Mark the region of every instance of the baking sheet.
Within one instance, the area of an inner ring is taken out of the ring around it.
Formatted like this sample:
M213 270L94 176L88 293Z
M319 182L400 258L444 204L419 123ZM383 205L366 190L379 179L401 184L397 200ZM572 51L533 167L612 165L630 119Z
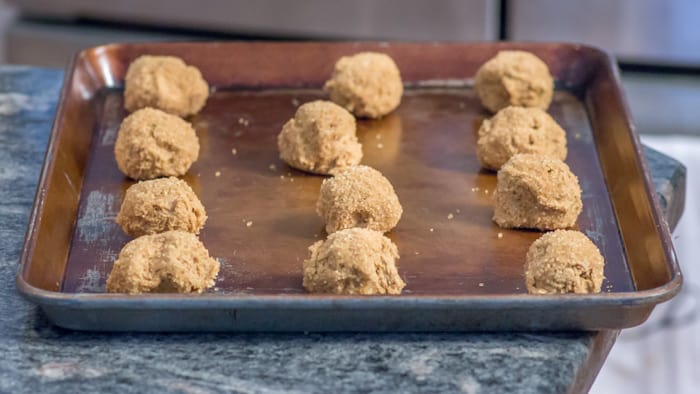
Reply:
M523 276L524 253L540 232L501 229L491 222L495 173L480 170L475 154L476 131L488 113L482 109L469 80L478 67L500 47L496 44L238 44L175 44L110 46L89 50L80 55L66 85L53 136L25 252L20 287L30 298L40 303L57 324L79 329L120 330L381 330L576 329L620 328L642 322L655 303L676 293L681 280L664 227L655 225L659 218L609 58L594 49L552 44L519 45L545 58L560 85L549 111L567 132L569 155L566 161L581 181L584 209L576 225L598 245L606 260L604 292L596 295L527 296ZM314 209L322 179L287 167L278 157L276 136L301 103L325 97L319 88L339 55L369 48L390 53L397 60L407 86L400 108L382 120L359 120L358 133L365 154L362 163L377 168L392 181L405 211L401 221L389 236L400 249L399 272L407 284L401 296L372 298L305 294L301 286L301 266L309 245L326 235ZM204 295L104 295L104 282L121 247L130 239L113 223L125 190L132 182L119 173L112 153L116 132L124 115L120 82L131 59L141 53L174 53L199 66L215 89L203 111L191 119L201 141L200 158L184 178L200 197L210 216L200 238L222 265L216 286ZM296 53L296 63L283 72L266 57L286 53ZM64 231L62 238L40 241L42 220ZM58 186L62 172L72 188L68 193L48 192L52 182ZM72 119L66 107L72 104L91 116ZM51 205L71 206L71 215L51 213ZM92 84L83 83L83 97L76 84L83 70ZM60 252L42 260L40 250ZM605 86L617 89L617 95L603 94ZM218 54L238 55L238 63ZM442 67L432 63L436 57L443 57ZM608 142L612 131L617 143Z

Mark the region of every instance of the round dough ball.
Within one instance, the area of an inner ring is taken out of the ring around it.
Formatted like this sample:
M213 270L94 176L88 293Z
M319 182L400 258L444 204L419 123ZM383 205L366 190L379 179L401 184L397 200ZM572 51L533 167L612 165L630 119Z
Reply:
M532 154L516 154L501 168L497 175L497 184L494 199L494 221L503 228L528 228L544 230L567 228L574 225L582 209L581 190L577 178L563 161L549 157Z
M147 107L153 107L175 115L183 117L195 114L203 107L209 94L209 86L196 67L186 65L181 58L170 56L155 56L145 55L139 57L129 65L125 79L124 101L126 109L130 112Z
M543 235L532 244L527 252L525 277L528 292L534 294L579 293L595 293L600 292L604 275L604 259L595 244L585 235L578 231L558 230Z
M131 186L127 190L116 220L125 233L134 237L174 230L179 230L198 234L207 219L205 209L191 187L184 181L174 177L139 182Z
M305 171L327 175L340 168L358 164L362 157L362 147L356 136L356 123L354 117L342 107L328 101L317 100L302 105L298 108L294 117L285 124L277 139L281 159L292 167Z
M566 133L549 114L539 108L530 108L510 106L500 110L492 119L484 120L479 130L479 135L477 145L477 156L483 167L488 169L497 170L515 154L520 153L529 153L545 155L562 160L566 159L567 151Z
M115 145L115 155L118 167L125 175L136 180L151 179L166 176L180 176L186 173L199 154L199 141L193 128L189 123L178 117L156 109L146 108L137 111L125 118L119 129Z
M403 85L399 70L392 58L385 54L372 52L364 52L349 56L343 57L337 61L331 78L325 84L324 89L329 95L332 101L342 106L359 117L379 118L393 111L400 103L403 92Z
M367 166L353 166L336 173L334 177L324 180L316 206L316 211L326 223L326 232L330 234L340 230L356 227L365 228L382 232L387 232L396 226L401 217L403 210L392 185L379 171Z
M120 252L106 283L107 292L120 293L182 293L201 292L209 287L213 286L220 267L219 263L209 255L208 251L195 235L181 231L169 231L163 233L143 236L135 239L126 244Z
M395 261L399 256L396 245L381 233L376 231L358 228L353 228L340 231L330 235L325 241L319 241L309 247L310 257L303 262L303 285L306 290L313 293L325 293L358 295L369 295L400 294L405 285L398 273Z
M551 102L554 89L554 81L546 64L540 59L531 53L523 51L500 51L496 56L485 63L479 69L475 77L475 89L485 107L494 113L510 105L529 107L538 107L546 110Z

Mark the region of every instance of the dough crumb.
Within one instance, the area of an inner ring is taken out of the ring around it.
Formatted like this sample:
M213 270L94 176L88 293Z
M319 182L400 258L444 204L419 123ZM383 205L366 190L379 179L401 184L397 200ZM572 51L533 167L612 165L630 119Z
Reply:
M125 233L134 237L150 234L160 233L171 230L179 230L198 234L208 219L204 207L190 186L184 181L174 177L139 182L131 186L127 190L119 212L115 220Z
M251 227L253 225L253 221L248 221L245 223L246 227Z
M430 228L429 230L430 232L434 232L434 228Z
M452 220L454 218L454 214L450 213L449 213L447 217L448 220Z
M566 230L557 230L543 235L532 244L527 252L525 274L528 293L537 294L577 293L581 294L600 292L604 275L604 260L597 247L586 235L578 231Z
M216 171L214 175L216 176L214 177L220 177L221 175L221 171Z
M303 261L303 286L308 292L319 293L372 295L399 294L406 284L399 275L395 262L399 257L397 247L386 237L381 232L360 228L352 228L333 233L324 241L318 241L309 247L310 257Z
M494 200L494 213L493 220L502 228L527 228L543 230L551 230L570 227L574 225L582 209L581 192L577 177L572 173L567 165L560 160L549 157L531 154L517 154L512 157L501 169L497 174L497 183Z
M504 235L502 232L500 232L497 234L497 238L499 239L502 239Z
M106 283L106 291L113 293L184 293L201 292L213 286L220 267L219 262L212 258L202 243L191 233L179 231L169 231L163 233L143 236L135 239L126 244L120 252Z
M234 154L234 157L237 153L237 149L236 148L232 148L231 152L233 156Z
M316 211L326 224L326 230L328 234L344 229L355 227L361 227L383 232L389 231L397 225L403 212L401 205L392 185L379 171L367 166L353 166L339 171L334 177L323 180L316 207Z
M286 123L278 136L277 141L281 159L292 167L308 172L327 175L338 169L358 164L362 157L362 147L356 136L356 123L354 117L343 108L331 102L318 100L301 105L297 110L295 116Z
M325 84L324 89L329 95L331 100L359 117L379 118L395 110L400 103L403 92L403 85L398 67L391 57L385 54L373 52L364 52L349 56L344 56L336 62L332 76Z
M190 124L178 117L156 109L144 108L136 111L126 117L120 126L114 148L115 156L119 170L132 179L139 180L151 179L166 176L180 176L186 173L199 154L199 143L196 133Z
M537 107L547 110L551 102L554 89L554 80L547 66L541 59L529 52L508 50L499 52L496 56L489 60L480 67L476 74L474 87L484 107L492 112L496 112L508 106Z
M139 57L129 65L125 78L124 102L126 110L131 112L148 107L155 108L182 117L196 114L204 106L209 94L209 86L197 68L187 65L181 58L170 56L156 56L144 55Z
M564 160L567 155L566 133L547 112L539 108L529 108L509 106L499 111L494 117L483 121L478 133L477 156L483 168L497 170L514 155L518 153L528 153L545 155Z

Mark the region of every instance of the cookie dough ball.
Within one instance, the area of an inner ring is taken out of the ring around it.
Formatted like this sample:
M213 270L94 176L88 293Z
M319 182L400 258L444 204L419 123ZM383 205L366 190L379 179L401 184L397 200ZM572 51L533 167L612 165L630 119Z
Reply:
M543 61L531 53L523 51L501 51L493 58L482 65L475 76L475 89L481 100L483 106L493 112L497 111L510 105L547 109L551 103L554 87L554 82L547 66Z
M398 273L395 261L399 256L396 245L381 233L376 231L358 228L353 228L340 231L330 235L325 241L318 241L309 248L310 257L303 262L303 285L307 292L358 295L371 295L400 294L405 285Z
M129 65L125 79L124 101L126 109L130 112L147 107L153 107L175 115L183 117L195 114L203 107L209 94L209 86L196 67L186 65L181 58L169 56L153 56L145 55L139 57Z
M567 151L566 133L549 114L539 108L530 108L510 106L500 110L492 119L484 120L480 128L477 146L477 156L483 167L487 169L498 170L514 155L518 153L531 153L549 156L562 160L566 159Z
M354 117L342 107L328 101L317 100L302 105L298 108L294 117L285 124L277 140L281 159L292 167L305 171L320 174L329 174L340 168L358 164L362 157L362 147L356 136L356 123Z
M139 237L126 244L120 252L106 283L107 292L120 293L183 293L200 292L214 285L214 281L219 271L219 263L209 255L208 251L195 235L181 231L170 231L163 233Z
M604 276L604 259L595 244L585 235L578 231L558 230L543 235L532 244L527 253L525 275L528 292L534 294L581 293L596 293L601 291L601 287Z
M184 181L174 177L139 182L131 186L127 190L120 210L115 221L120 225L124 232L134 237L150 234L160 233L172 230L179 230L197 234L204 225L207 217L204 207L189 185Z
M544 230L550 230L570 227L574 225L582 209L581 192L577 177L572 173L567 165L560 160L544 156L532 154L516 154L501 168L497 175L497 183L494 200L494 215L493 220L500 226L506 228L528 228Z
M331 79L325 83L324 89L329 95L332 101L342 106L359 117L379 118L393 111L400 103L403 92L403 85L399 70L392 58L385 54L372 52L364 52L349 56L343 57L337 61Z
M340 230L356 227L365 228L382 232L387 232L396 226L401 217L403 210L392 185L379 171L367 166L354 166L341 171L331 178L324 180L316 206L316 211L326 223L326 232L330 234Z
M189 123L178 117L156 109L146 108L137 111L125 118L119 129L115 145L115 155L118 167L127 176L137 180L150 179L167 176L180 176L186 173L199 154L199 141L193 128Z

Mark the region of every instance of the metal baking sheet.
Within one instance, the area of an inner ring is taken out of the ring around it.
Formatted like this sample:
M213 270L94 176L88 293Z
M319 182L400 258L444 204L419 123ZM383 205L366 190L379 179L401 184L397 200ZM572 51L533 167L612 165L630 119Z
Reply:
M42 307L51 321L62 327L85 330L124 331L416 331L616 329L643 323L655 304L673 296L680 288L681 276L626 107L614 62L598 49L567 44L345 43L267 43L208 43L118 44L89 49L78 54L67 74L40 181L18 276L19 291ZM381 120L358 120L358 135L364 147L363 164L375 167L391 180L405 210L401 222L389 235L400 249L399 272L408 284L401 295L373 297L305 294L302 287L301 263L310 244L327 236L314 208L322 178L291 169L278 159L276 135L301 103L325 97L320 88L340 56L366 50L386 52L396 60L407 88L401 106ZM209 217L200 238L222 265L216 287L203 294L105 294L103 284L120 249L129 239L114 222L126 188L133 183L118 171L112 151L120 121L124 118L122 83L128 63L141 54L173 54L198 67L214 89L203 111L191 119L202 145L199 159L184 178L201 198ZM529 296L524 285L523 270L525 251L541 232L499 229L491 220L495 173L481 171L475 155L476 131L487 114L470 86L477 67L504 48L530 50L547 62L558 83L550 113L566 129L569 146L568 164L581 180L584 208L576 226L596 243L607 260L602 294Z

